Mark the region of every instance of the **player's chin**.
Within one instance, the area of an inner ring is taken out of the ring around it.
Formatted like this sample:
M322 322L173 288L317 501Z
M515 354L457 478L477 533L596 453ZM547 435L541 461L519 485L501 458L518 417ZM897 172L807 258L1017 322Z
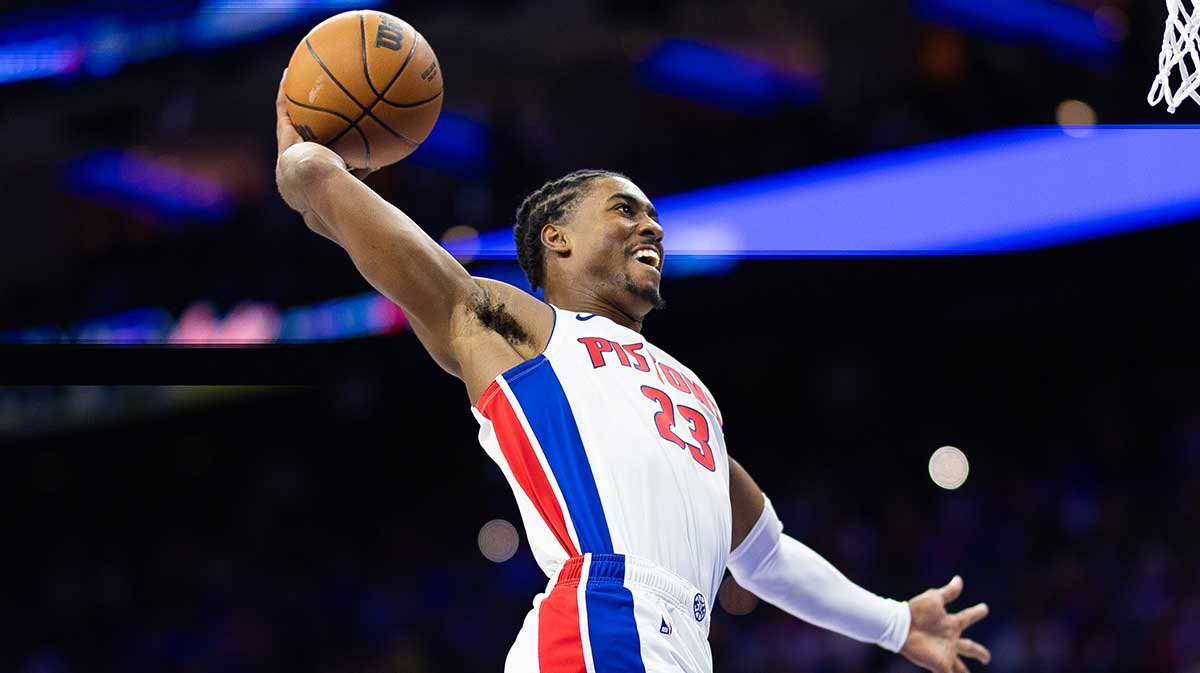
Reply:
M626 289L635 297L649 304L651 309L660 309L665 308L665 302L662 298L660 292L661 274L659 270L649 265L639 262L635 262L637 268L630 271L626 277Z

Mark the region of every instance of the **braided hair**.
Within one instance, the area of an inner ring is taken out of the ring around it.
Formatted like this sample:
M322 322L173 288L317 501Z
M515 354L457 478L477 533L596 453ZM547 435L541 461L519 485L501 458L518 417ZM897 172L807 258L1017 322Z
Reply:
M544 248L541 243L541 232L546 224L558 221L568 213L583 189L594 179L608 177L628 178L614 171L593 169L575 171L555 180L546 183L525 198L517 210L514 231L519 263L526 274L533 290L541 287L544 279Z

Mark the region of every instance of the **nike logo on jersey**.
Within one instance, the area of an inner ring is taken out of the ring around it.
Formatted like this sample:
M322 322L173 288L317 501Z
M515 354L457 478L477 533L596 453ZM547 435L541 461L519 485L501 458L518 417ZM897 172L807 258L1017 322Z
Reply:
M576 314L576 319L580 321L587 321L597 316L594 314Z

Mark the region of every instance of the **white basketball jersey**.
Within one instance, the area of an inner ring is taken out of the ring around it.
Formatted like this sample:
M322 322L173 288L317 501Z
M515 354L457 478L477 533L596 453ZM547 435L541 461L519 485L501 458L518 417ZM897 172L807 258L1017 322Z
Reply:
M555 325L545 352L499 375L471 410L480 424L479 442L503 471L515 494L534 556L548 576L568 558L591 552L625 554L651 561L687 579L712 600L722 579L731 542L731 515L728 462L719 409L697 375L638 334L602 316L555 309Z

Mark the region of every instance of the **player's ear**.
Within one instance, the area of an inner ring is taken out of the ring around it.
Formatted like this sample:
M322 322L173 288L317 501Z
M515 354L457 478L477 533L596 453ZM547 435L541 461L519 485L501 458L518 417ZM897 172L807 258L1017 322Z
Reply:
M549 251L561 255L569 254L570 250L570 241L568 240L566 231L561 227L552 223L548 223L543 228L541 232L541 244Z

